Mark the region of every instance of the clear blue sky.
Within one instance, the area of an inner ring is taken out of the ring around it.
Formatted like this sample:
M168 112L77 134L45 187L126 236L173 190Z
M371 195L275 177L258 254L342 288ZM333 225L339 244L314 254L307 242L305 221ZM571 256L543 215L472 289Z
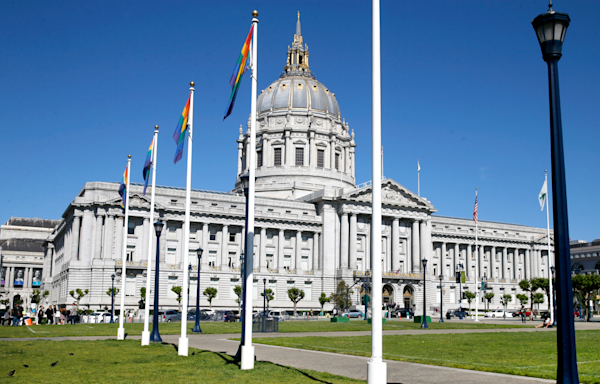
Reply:
M283 70L287 48L293 40L297 10L301 11L303 40L309 45L311 70L338 98L342 114L357 134L357 184L371 179L371 7L368 1L302 1L300 6L280 1L222 1L218 2L112 1L0 1L0 150L2 182L0 186L0 223L12 216L58 219L87 181L119 181L131 153L133 182L141 182L143 164L155 124L160 126L158 185L185 187L185 161L172 165L175 145L171 137L187 97L190 80L196 81L193 188L227 191L235 187L238 126L247 122L250 110L250 80L245 76L233 114L223 123L222 118L230 92L229 79L244 39L250 27L252 9L260 10L258 90L266 88ZM540 211L537 196L550 163L550 148L547 70L530 21L547 10L547 0L471 1L382 1L382 113L385 175L417 192L417 158L421 165L421 193L433 203L441 216L471 217L475 186L479 188L479 219L545 227L545 214ZM569 13L572 19L559 65L571 238L589 240L600 237L598 190L600 77L599 28L600 2L556 0L554 9Z

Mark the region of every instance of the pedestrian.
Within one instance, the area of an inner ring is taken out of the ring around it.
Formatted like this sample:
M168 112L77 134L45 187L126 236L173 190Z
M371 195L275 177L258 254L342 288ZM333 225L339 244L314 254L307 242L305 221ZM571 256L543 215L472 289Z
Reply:
M59 319L60 317L60 325L64 325L67 317L67 313L66 308L60 308L59 313L60 311Z
M19 304L17 307L17 316L18 320L17 322L17 326L21 325L25 325L23 323L23 315L24 311L23 307Z
M525 323L526 321L526 313L525 309L523 304L520 311L522 323Z
M10 326L10 319L11 315L10 312L11 312L9 308L8 307L5 311L3 318L3 325L6 326Z
M43 306L40 306L38 310L38 318L37 325L41 325L43 320L44 313Z
M71 310L69 312L68 322L72 323L70 324L75 324L75 319L77 315L77 312L76 303L73 303Z
M47 325L53 324L54 320L54 310L52 305L51 305L46 309Z

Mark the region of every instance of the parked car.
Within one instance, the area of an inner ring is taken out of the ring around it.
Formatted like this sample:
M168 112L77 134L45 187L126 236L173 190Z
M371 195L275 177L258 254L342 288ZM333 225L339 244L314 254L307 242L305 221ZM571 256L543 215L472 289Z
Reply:
M110 313L108 312L94 312L84 317L84 319L86 319L88 323L109 323L110 321Z
M460 309L458 310L454 310L453 314L451 315L454 317L460 318L462 315L462 318L468 317L469 315L467 310L466 312L463 308L462 313Z
M181 313L175 310L168 310L164 312L163 317L163 322L181 321Z
M485 315L485 317L496 318L504 318L504 315L506 315L506 317L513 317L513 313L511 312L506 311L506 312L502 309L497 309L495 310L486 312Z
M392 312L392 317L397 318L400 316L404 318L410 317L409 316L410 314L411 318L413 315L412 308L401 308Z
M201 309L200 312L200 321L208 321L212 320L212 313L207 310ZM188 313L188 321L195 321L196 317L196 313L195 309L191 309Z
M363 318L364 316L363 312L357 309L351 309L348 313L348 317L351 318Z
M278 319L278 321L280 321L289 320L289 316L287 312L285 311L274 310L272 311L268 311L268 317L273 317Z

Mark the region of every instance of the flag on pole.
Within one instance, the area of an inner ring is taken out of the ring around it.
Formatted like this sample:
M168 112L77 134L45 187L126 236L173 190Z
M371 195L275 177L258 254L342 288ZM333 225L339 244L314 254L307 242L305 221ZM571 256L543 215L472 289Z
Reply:
M173 136L174 141L177 145L176 151L174 159L174 164L175 164L182 159L184 143L188 125L187 123L190 105L190 97L188 100L184 108L181 116Z
M145 194L148 184L150 177L150 171L152 164L153 147L154 143L154 136L148 151L143 170L143 176L145 184L144 185L143 195L146 195Z
M421 168L419 163L419 159L418 161L418 172L419 172Z
M124 174L123 174L121 183L119 189L119 194L122 198L122 202L121 206L124 210L125 208L127 196L127 188L126 188L128 181L128 168L126 167Z
M541 190L538 196L539 202L540 202L541 210L543 211L547 196L547 180L545 180Z
M228 106L225 112L224 120L230 115L233 109L234 105L242 78L247 69L246 63L250 54L250 48L253 32L253 26L252 26L243 46L239 57L237 62L233 73L230 79L230 85L232 88L232 93L231 93Z
M476 193L476 198L474 206L473 217L474 222L477 223L478 221L478 205L477 190Z

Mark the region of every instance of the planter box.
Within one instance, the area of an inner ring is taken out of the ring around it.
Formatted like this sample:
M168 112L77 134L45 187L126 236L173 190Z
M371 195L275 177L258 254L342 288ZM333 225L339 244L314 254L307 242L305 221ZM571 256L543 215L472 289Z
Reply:
M347 323L351 322L350 321L350 319L346 317L334 317L330 319L330 322Z
M414 323L422 323L422 316L415 316L414 319ZM426 316L426 321L427 323L431 323L431 319L430 316Z
M382 318L382 324L385 324L386 322L386 318ZM373 319L369 319L367 320L369 325L370 323L371 325L371 320Z

